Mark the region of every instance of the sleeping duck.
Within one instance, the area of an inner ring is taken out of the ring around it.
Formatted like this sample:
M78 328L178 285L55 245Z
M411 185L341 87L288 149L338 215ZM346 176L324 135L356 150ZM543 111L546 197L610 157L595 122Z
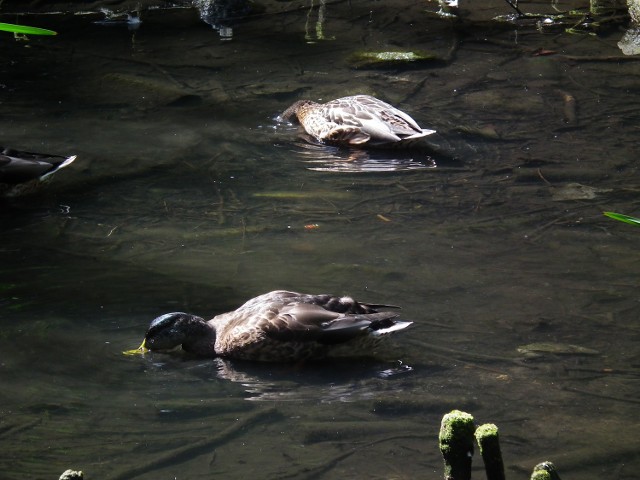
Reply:
M75 155L69 157L20 151L0 146L0 193L5 193L11 195L19 194L33 187L38 183L46 179L51 175L60 169L69 165L76 159Z
M264 361L296 361L334 356L347 356L351 357L371 355L375 346L385 335L408 327L412 322L398 321L396 312L378 312L379 308L398 308L393 306L361 303L349 297L339 297L325 294L317 295L278 290L251 299L234 311L218 315L208 321L191 314L179 312L165 314L153 320L140 347L124 353L143 353L147 351L166 351L181 346L183 350L200 356L217 357Z
M299 122L307 133L320 142L352 146L386 148L402 148L415 144L424 137L433 134L435 130L423 129L407 114L387 103L369 95L357 95L340 98L321 104L308 100L298 100L280 115L281 121Z

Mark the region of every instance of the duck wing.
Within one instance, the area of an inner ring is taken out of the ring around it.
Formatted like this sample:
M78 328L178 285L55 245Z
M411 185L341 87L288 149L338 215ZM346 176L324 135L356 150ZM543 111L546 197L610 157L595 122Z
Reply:
M353 298L349 296L337 296L329 294L305 294L287 291L276 291L269 294L289 305L300 303L310 304L319 306L331 312L355 314L358 313L375 313L382 308L389 308L398 309L401 308L395 305L366 303L357 301Z
M381 144L398 142L408 137L422 137L435 132L431 130L422 129L412 117L389 104L367 94L342 98L326 103L323 107L322 115L333 124L341 126L328 134L336 138L327 138L331 140L344 140L345 132L352 132L348 129L359 129L362 136L366 135L370 138L364 141L360 138L348 143L364 143L368 141L372 144Z
M358 95L356 97L360 103L387 123L392 129L398 133L414 134L424 131L411 116L393 106L374 97L365 95Z
M281 306L276 313L263 324L263 329L268 337L281 341L298 342L314 341L325 344L332 344L343 343L362 335L379 330L392 327L398 314L393 312L359 313L355 314L334 312L326 309L319 305L307 303L296 303Z
M339 296L328 294L308 294L285 290L276 290L261 295L249 300L233 312L240 313L247 317L276 305L280 308L286 305L291 305L299 303L303 303L321 306L326 310L339 313L374 313L381 308L393 308L397 309L401 307L393 305L359 302L349 296Z

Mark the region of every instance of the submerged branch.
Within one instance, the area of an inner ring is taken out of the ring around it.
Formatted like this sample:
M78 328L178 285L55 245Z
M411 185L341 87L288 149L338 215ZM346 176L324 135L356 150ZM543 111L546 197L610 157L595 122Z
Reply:
M362 450L365 450L377 444L390 441L394 441L399 439L414 438L424 439L424 435L405 434L407 435L394 435L381 438L356 447L346 452L341 453L330 458L317 467L309 469L308 467L304 467L302 471L298 471L291 474L279 477L280 480L294 479L303 480L312 480L320 477L326 472L332 469L340 462L345 459Z
M473 365L479 368L486 368L478 366L475 362L482 361L515 363L519 366L527 366L531 368L537 368L537 367L524 364L517 359L506 357L471 352L453 349L417 340L408 340L408 343L422 348L438 355L439 354L450 359L454 356L457 362L466 363L473 363Z
M7 427L0 432L0 439L5 437L10 438L16 434L33 428L41 424L43 419L39 418L19 425L15 425Z
M206 438L161 454L148 461L132 467L125 468L109 477L110 480L129 480L143 474L151 472L159 468L169 465L174 465L180 463L211 450L217 446L228 442L232 440L241 432L249 427L261 422L274 421L279 417L275 408L267 408L256 411L244 418L239 420L210 438Z
M607 395L576 388L574 387L568 387L566 386L562 388L563 390L590 396L603 399L616 401L625 403L636 404L640 404L640 400L633 398L624 398L611 395Z

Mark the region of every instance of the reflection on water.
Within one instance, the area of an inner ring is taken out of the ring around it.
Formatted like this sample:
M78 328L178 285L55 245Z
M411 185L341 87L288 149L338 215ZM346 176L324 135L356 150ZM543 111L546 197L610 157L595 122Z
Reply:
M19 43L9 35L0 37L6 61L0 64L1 144L24 150L78 154L77 160L48 183L37 196L0 200L0 413L0 478L54 478L68 467L80 468L93 478L436 478L442 469L436 442L441 415L454 408L468 409L478 420L500 426L506 467L523 477L542 459L553 460L566 478L600 479L604 470L621 479L636 477L639 443L633 427L638 398L637 230L602 216L604 210L638 216L638 62L615 60L622 33L614 30L600 36L542 35L533 29L490 29L484 20L509 11L504 1L489 2L476 12L462 11L464 28L436 16L437 3L352 1L323 4L322 38L306 41L320 17L319 4L299 9L290 2L263 2L265 10L236 25L232 42L222 42L193 9L142 10L139 29L103 28L83 16L29 16L24 23L55 28L59 36ZM394 340L390 354L372 361L312 366L267 366L156 355L132 359L119 352L136 347L150 319L165 311L184 310L210 317L274 288L345 294L401 306L416 328ZM302 142L296 129L270 127L270 119L299 98L329 99L357 93L372 94L404 109L443 135L443 145L424 152L352 151ZM409 68L353 68L348 60L354 51L386 48L433 51L446 62ZM531 358L517 349L530 345L577 346L577 350L546 350ZM5 0L1 13L15 7Z
M389 379L398 375L406 374L412 371L411 367L398 362L389 366L379 362L373 363L362 360L338 361L317 365L294 366L272 365L268 367L228 361L218 359L218 377L227 380L242 384L248 395L247 400L260 401L303 401L311 399L320 403L345 402L352 402L364 399L376 399L386 390L394 388L391 384L385 389L375 378Z
M201 19L218 31L222 40L231 40L233 36L233 25L240 19L251 11L251 3L246 0L193 0L194 7L198 9Z
M301 127L282 122L276 116L274 123L273 132L275 136L276 146L287 149L297 158L309 165L307 169L315 171L353 173L378 172L397 172L433 168L437 167L433 151L428 151L428 144L410 149L371 149L351 148L320 143L313 137L305 132ZM442 153L443 160L450 161L452 154L451 150L448 154ZM442 151L442 147L433 146L431 150Z
M437 167L434 159L425 153L411 152L376 151L335 147L311 142L296 142L292 151L296 156L301 158L305 163L309 164L309 170L331 172L346 172L350 173L365 172L386 172L416 170Z
M104 19L94 21L95 24L105 26L119 26L126 25L130 31L135 31L140 27L141 23L140 17L129 13L115 13L105 8L101 8L100 10L104 15Z

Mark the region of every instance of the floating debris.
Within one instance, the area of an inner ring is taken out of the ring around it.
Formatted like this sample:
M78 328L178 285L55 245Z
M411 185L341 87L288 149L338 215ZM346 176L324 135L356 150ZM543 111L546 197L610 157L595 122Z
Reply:
M516 348L518 352L525 355L555 354L558 355L600 355L599 351L578 345L550 342L542 342L538 343L533 343Z
M113 26L126 25L129 30L137 30L140 26L142 22L139 16L135 16L125 12L124 13L114 12L106 8L100 8L101 13L106 17L102 20L97 20L92 23L105 26Z
M640 218L638 218L626 215L613 212L603 212L603 214L613 219L626 223L638 226L640 226Z
M439 0L440 9L437 13L437 15L443 18L456 18L458 15L458 0Z
M262 192L253 194L253 197L279 199L308 199L327 198L336 200L343 199L349 199L353 197L352 193L344 192L320 191L274 191L270 192Z
M352 54L347 61L351 67L357 69L381 69L396 68L404 66L410 66L415 67L422 64L441 60L438 56L431 52L425 51L386 51L370 52L363 51Z
M624 55L632 56L640 54L640 29L636 26L627 30L621 39L617 44L620 49Z
M401 374L409 373L413 371L413 367L407 365L400 361L398 361L396 366L378 372L378 377L383 378L389 378L394 377Z
M82 471L76 471L69 469L68 468L59 478L59 480L83 480L84 476Z
M472 135L491 140L497 140L502 138L501 133L497 129L495 125L491 124L486 125L478 126L479 127L459 125L454 129L464 134Z
M595 199L600 194L611 192L613 189L605 189L593 187L577 183L570 183L561 187L554 187L552 195L552 199L556 201L575 200L588 200Z
M48 29L7 23L0 23L0 31L4 31L14 33L15 38L21 38L20 35L57 35L57 32Z

